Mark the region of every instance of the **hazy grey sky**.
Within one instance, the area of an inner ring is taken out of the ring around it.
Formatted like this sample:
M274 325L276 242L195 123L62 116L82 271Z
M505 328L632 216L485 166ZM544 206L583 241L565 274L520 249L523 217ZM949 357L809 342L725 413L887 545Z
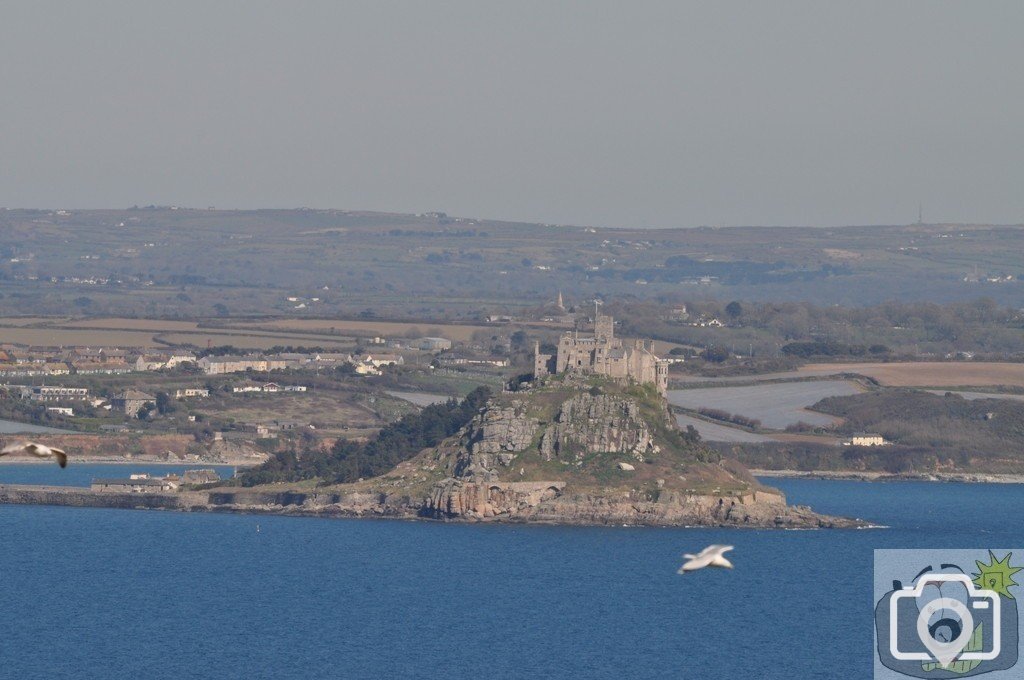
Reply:
M153 203L205 207L327 207L415 212L441 210L460 215L608 226L677 226L755 224L837 225L911 222L922 200L926 220L1024 222L1024 3L1018 2L574 2L342 2L46 2L4 2L0 17L0 203L8 207L123 207Z

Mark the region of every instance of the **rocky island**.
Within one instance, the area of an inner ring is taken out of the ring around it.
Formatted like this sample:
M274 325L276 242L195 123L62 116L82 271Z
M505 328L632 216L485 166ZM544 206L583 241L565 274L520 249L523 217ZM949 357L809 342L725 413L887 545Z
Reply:
M321 480L260 484L245 489L226 487L204 491L207 509L362 517L426 518L452 521L549 523L599 525L647 525L812 528L864 526L861 521L820 515L805 507L787 505L783 493L758 483L739 463L721 459L701 442L695 432L676 429L664 399L653 385L626 384L603 376L554 376L525 391L507 392L494 396L456 433L378 476L342 484L326 484Z
M450 521L551 523L601 525L648 525L804 528L864 526L861 521L820 515L803 506L788 506L783 493L759 483L740 463L726 459L702 442L695 429L679 430L665 400L665 368L646 342L615 339L613 319L597 314L593 334L566 333L553 354L537 350L533 373L512 381L499 395L479 387L464 400L429 406L385 427L369 442L338 440L331 449L277 452L264 464L248 470L229 485L185 488L173 493L125 494L0 486L0 502L28 502L359 517L425 518Z

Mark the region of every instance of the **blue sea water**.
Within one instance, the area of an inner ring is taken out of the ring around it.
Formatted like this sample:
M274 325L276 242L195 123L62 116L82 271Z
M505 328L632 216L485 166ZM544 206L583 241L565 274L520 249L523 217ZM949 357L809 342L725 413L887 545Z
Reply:
M1024 544L1023 486L792 480L767 480L786 491L791 501L831 513L862 516L892 528L875 530L781 531L475 525L396 521L344 520L0 505L0 612L6 625L0 638L0 678L157 678L871 678L872 668L872 552L874 548L970 548ZM676 575L681 555L713 543L733 543L735 569Z

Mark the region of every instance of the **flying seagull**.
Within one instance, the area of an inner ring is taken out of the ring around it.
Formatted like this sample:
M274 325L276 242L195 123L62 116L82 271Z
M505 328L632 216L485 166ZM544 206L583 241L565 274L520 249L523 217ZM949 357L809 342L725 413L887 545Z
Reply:
M0 456L21 453L35 456L41 458L56 458L57 461L61 468L66 468L68 459L66 453L60 449L47 446L33 442L23 442L9 445L0 450Z
M719 545L711 545L702 550L699 554L695 555L689 554L684 554L683 558L687 560L680 568L677 573L682 574L711 566L731 569L734 566L722 555L728 551L733 550L733 546Z

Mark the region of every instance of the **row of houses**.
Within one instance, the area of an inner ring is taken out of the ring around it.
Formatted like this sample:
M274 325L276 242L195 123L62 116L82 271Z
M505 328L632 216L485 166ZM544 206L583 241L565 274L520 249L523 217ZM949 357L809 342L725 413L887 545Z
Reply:
M111 375L128 373L134 371L152 371L173 368L183 363L196 361L195 355L181 350L158 350L139 354L116 348L74 348L22 349L3 346L0 350L0 376L46 376L76 374L89 375L104 374Z
M444 366L460 366L458 365L507 367L509 364L509 360L505 358L483 357L469 356L458 354L442 354L435 358L438 364Z
M307 392L307 386L303 385L281 385L271 382L262 384L237 386L232 388L233 393L266 393L289 392Z
M254 355L241 356L237 355L207 356L197 362L198 366L208 375L216 375L249 371L262 372L290 369L310 369L333 368L345 364L355 364L358 373L361 366L377 369L384 365L404 365L404 358L399 354L374 353L356 356L346 353L325 353L284 353L270 356Z
M58 386L30 386L8 385L3 388L11 392L17 390L20 398L33 401L46 402L57 402L84 401L89 402L94 406L99 406L105 403L105 399L91 396L87 388ZM109 400L109 408L123 412L130 417L136 416L146 403L155 403L156 399L153 395L137 390L129 389L116 395ZM48 407L48 411L70 416L74 416L72 407ZM207 394L208 390L200 390Z
M376 373L382 366L405 364L401 354L376 352L360 355L338 352L295 353L205 356L199 359L192 353L180 350L148 350L142 354L116 348L72 348L68 349L50 348L20 349L0 345L0 378L68 375L73 373L84 375L106 374L110 375L134 372L150 372L174 368L187 363L194 363L207 375L218 375L250 371L261 372L290 369L329 369L345 364L354 365L359 373ZM451 349L452 341L438 337L426 337L412 342L413 347L430 351L444 351Z

